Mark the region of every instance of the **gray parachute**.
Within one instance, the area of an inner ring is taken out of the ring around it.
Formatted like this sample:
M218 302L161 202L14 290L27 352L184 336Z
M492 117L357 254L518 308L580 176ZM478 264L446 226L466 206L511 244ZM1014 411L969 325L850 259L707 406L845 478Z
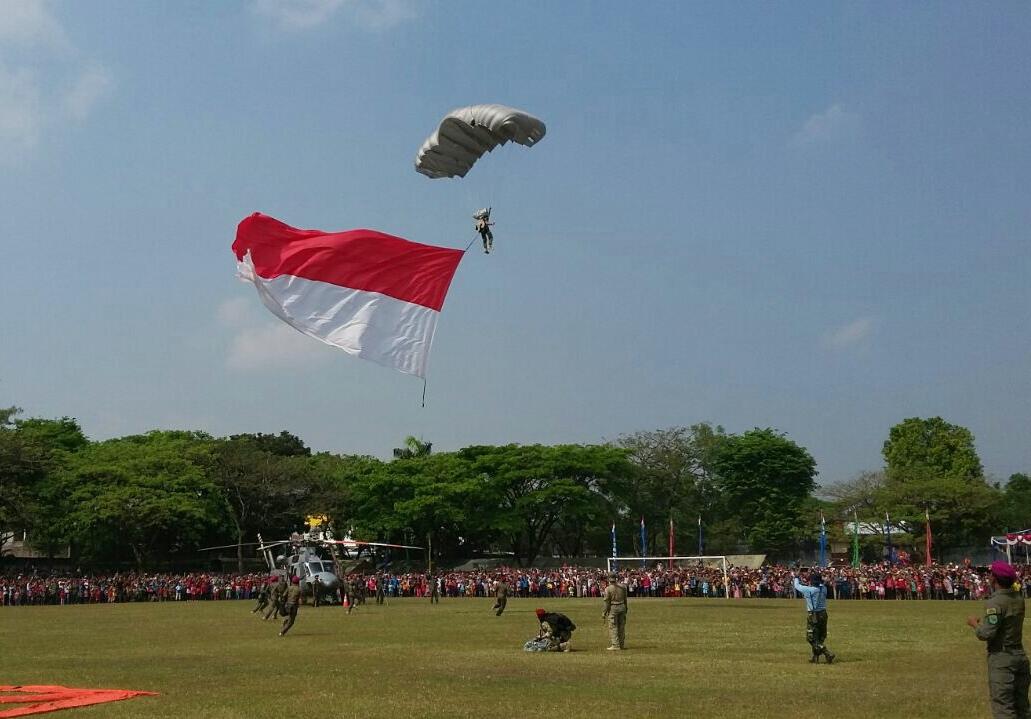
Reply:
M463 177L483 154L510 141L531 147L543 138L546 132L545 124L539 119L518 109L496 104L483 104L456 109L444 117L438 128L423 144L418 153L415 163L416 171L431 178Z

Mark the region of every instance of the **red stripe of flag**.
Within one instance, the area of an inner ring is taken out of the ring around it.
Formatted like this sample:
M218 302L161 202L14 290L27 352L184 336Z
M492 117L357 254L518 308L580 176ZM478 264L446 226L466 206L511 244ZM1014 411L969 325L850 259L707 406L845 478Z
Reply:
M289 275L363 291L375 292L403 301L440 311L453 276L464 253L460 250L420 244L373 230L359 229L335 233L296 229L262 213L254 213L239 224L233 251L241 262L249 250L255 273L266 279Z

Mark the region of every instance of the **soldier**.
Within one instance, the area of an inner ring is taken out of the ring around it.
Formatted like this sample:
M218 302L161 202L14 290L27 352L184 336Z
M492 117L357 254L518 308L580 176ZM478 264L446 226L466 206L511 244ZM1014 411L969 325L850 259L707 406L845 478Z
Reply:
M430 596L431 603L439 603L440 598L439 585L437 578L430 574L427 579L429 587L431 593Z
M274 580L270 577L260 586L257 598L257 603L256 608L252 609L252 613L257 613L266 608L269 604L271 591L271 585Z
M380 575L375 578L376 604L381 605L385 603L385 589L387 581L386 575Z
M603 617L608 623L610 638L610 645L606 650L625 650L625 628L627 612L627 589L618 583L618 575L614 572L609 572L607 576L608 585L604 593L604 610Z
M538 639L549 639L548 651L571 652L571 634L577 627L566 615L559 613L549 613L542 608L537 608L535 613L540 624Z
M290 586L286 589L284 601L284 612L286 616L281 630L278 636L284 636L294 624L302 597L299 577L293 575Z
M990 582L994 592L986 602L984 621L972 616L967 619L967 624L973 628L978 639L986 642L991 711L994 719L1031 719L1031 710L1029 706L1029 685L1031 681L1029 662L1022 643L1022 630L1026 604L1020 594L1015 569L1006 562L996 561L990 567Z
M280 574L276 583L272 589L271 594L271 604L265 614L263 619L269 620L274 616L278 616L283 613L283 603L287 588L285 575Z
M495 612L495 616L501 616L507 605L507 598L510 591L510 587L504 579L501 579L496 582L495 590L496 602L492 608Z
M827 634L827 613L826 609L827 591L820 574L814 571L809 578L809 586L801 584L796 574L792 572L794 589L804 597L807 611L807 640L812 649L811 663L818 663L821 655L825 657L828 664L834 662L835 656L824 644Z
M340 588L339 590L344 600L347 604L347 612L350 616L355 606L355 597L353 591L353 583L345 577L340 577Z

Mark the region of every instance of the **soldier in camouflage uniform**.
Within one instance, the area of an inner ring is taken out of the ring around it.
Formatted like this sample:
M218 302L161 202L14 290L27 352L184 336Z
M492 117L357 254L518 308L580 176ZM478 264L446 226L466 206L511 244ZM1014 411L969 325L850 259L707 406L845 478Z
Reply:
M991 584L994 591L986 603L984 620L970 616L966 622L973 628L978 639L986 642L987 649L988 677L992 714L994 719L1031 719L1031 710L1029 706L1029 685L1031 681L1028 658L1022 643L1022 630L1025 611L1024 600L1017 588L1017 577L1014 568L1005 562L998 561L991 564Z
M618 583L618 575L614 572L609 572L607 576L608 584L604 593L604 603L605 607L603 617L608 623L610 638L610 645L607 650L625 650L625 628L627 613L627 589Z
M280 574L278 581L271 590L271 603L264 616L264 620L269 620L274 616L278 616L283 613L283 603L287 588L285 575Z
M278 636L284 636L294 624L302 598L299 577L292 577L290 586L286 589L284 597L284 612L286 616L281 630Z
M377 575L375 579L376 589L376 604L381 605L385 603L385 591L387 579L386 575Z
M496 601L492 608L495 612L496 616L501 616L507 605L507 598L510 591L510 587L504 579L496 581L495 591Z
M268 605L270 600L272 579L270 576L267 581L263 582L259 589L257 597L257 604L253 610L252 608L252 613L258 613L265 609Z

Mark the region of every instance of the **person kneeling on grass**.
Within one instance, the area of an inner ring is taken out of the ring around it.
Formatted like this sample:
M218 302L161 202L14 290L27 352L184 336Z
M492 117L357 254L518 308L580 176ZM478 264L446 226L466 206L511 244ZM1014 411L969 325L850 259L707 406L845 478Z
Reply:
M535 612L540 625L538 639L548 639L548 651L571 652L571 634L577 627L566 615L559 613L550 613L539 607Z

